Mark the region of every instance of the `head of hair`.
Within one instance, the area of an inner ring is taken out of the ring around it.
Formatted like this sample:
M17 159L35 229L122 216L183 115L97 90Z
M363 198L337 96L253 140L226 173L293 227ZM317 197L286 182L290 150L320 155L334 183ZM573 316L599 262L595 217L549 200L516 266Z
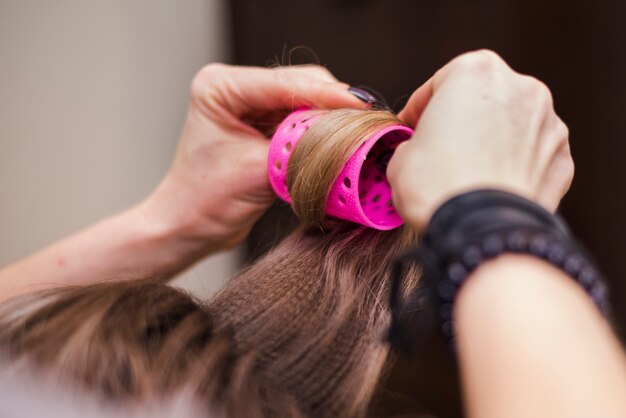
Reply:
M45 291L20 297L5 303L0 311L0 346L15 370L37 371L48 381L57 380L63 384L97 394L103 400L116 405L133 405L139 403L153 403L164 397L188 396L201 404L209 417L249 416L254 417L279 416L296 417L301 416L293 400L285 392L275 390L254 372L254 353L235 352L232 334L226 329L217 330L214 320L205 305L179 289L154 281L139 280L102 283L83 287L70 287Z
M66 287L24 296L5 303L0 310L0 348L14 363L79 386L117 403L137 403L186 390L206 406L207 416L359 417L365 415L388 358L389 348L385 336L390 323L389 294L391 267L394 257L415 242L416 236L405 228L382 232L324 216L328 192L344 164L362 141L378 129L400 122L389 112L341 109L326 112L302 137L290 158L287 181L295 212L303 223L275 248L228 283L207 305L180 290L156 281L116 281L81 287ZM416 286L420 272L410 268L403 283L407 288Z

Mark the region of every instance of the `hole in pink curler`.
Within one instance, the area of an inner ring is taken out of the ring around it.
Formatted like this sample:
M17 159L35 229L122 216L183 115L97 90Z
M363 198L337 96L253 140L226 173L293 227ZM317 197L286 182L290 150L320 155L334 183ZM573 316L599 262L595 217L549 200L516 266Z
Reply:
M295 129L297 125L295 124L297 123L293 123L291 126L292 129Z
M275 167L279 170L281 170L282 166L282 164L280 160L276 160L275 163Z
M291 142L287 142L285 145L285 148L287 152L290 152L292 148L292 146Z
M348 188L352 187L351 186L351 182L349 178L347 177L345 177L343 181L345 186Z
M387 168L390 160L395 150L395 149L391 147L389 148L384 150L379 153L376 158L376 165L380 173L386 173Z
M385 173L388 161L390 160L397 144L403 140L408 139L409 135L403 132L393 131L386 134L376 142L369 152L363 164L359 175L358 184L352 186L357 188L361 208L363 213L369 221L376 225L379 225L387 227L396 225L399 219L394 207L391 197L391 191ZM351 182L355 183L353 177Z
M338 199L341 203L345 205L346 204L346 200L345 199L342 195L338 195Z

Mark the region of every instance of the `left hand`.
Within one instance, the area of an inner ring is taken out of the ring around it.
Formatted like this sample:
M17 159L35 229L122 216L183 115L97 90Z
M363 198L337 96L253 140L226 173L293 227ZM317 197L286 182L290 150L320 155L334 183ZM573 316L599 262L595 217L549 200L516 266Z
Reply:
M413 94L399 118L416 127L412 139L399 145L389 164L387 174L392 188L395 207L407 223L420 232L426 228L431 216L442 203L456 195L476 189L498 189L521 195L554 212L572 182L574 167L570 152L568 128L556 113L551 93L547 86L535 78L518 73L493 51L482 50L464 54L452 60Z
M206 253L235 246L245 238L255 222L276 199L268 180L266 162L269 144L268 138L258 129L274 127L290 110L305 105L322 108L363 107L363 103L347 91L348 85L340 82L324 67L310 65L273 68L238 67L221 64L210 64L200 71L193 80L191 91L191 103L173 164L168 174L152 195L140 205L143 216L180 236L183 240L205 243Z

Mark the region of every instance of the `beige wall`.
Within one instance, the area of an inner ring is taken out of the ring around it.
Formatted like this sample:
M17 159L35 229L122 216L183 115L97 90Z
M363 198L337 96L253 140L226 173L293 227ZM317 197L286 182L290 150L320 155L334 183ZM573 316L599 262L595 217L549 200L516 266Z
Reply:
M107 215L123 209L143 198L157 184L169 165L186 108L189 82L196 71L209 61L229 61L225 0L54 0L0 0L0 265L6 264ZM222 280L236 268L236 256L232 253L219 256L186 274L183 280L189 287L206 293L219 284L206 279L209 275Z

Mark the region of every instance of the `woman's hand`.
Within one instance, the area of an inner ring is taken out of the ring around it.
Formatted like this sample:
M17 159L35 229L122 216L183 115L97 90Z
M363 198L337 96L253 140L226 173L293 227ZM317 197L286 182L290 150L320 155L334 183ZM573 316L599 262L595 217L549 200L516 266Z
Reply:
M307 105L323 108L364 106L360 100L348 92L348 85L338 82L325 68L314 66L298 66L270 69L212 64L203 69L193 80L191 103L174 162L168 174L159 186L147 199L131 209L105 219L30 256L0 270L0 302L16 295L52 287L71 285L88 285L105 280L142 279L167 280L208 254L237 244L244 238L255 221L274 200L267 178L266 167L268 140L255 126L272 126L282 119L281 110L287 112L296 107Z
M413 138L399 146L390 163L387 174L393 191L394 203L399 212L408 223L419 230L423 229L438 206L457 194L474 189L493 188L513 192L535 201L553 212L571 184L574 168L568 141L568 128L555 112L550 91L543 83L534 78L516 73L497 55L490 51L476 51L459 56L440 70L412 95L399 117L416 128Z
M464 282L454 300L454 330L466 416L475 417L520 417L625 416L626 362L620 343L583 288L570 277L541 259L527 255L505 254L482 263ZM488 51L479 51L457 57L414 93L399 117L417 128L413 138L399 146L390 163L388 173L397 209L408 223L423 231L436 208L450 197L472 189L495 188L513 192L535 201L550 210L555 210L572 181L573 165L569 149L567 128L555 113L549 89L536 79L516 73L497 55Z
M265 134L285 116L288 111L303 105L325 108L352 107L363 107L363 103L347 91L348 85L337 81L327 69L317 66L296 66L270 69L210 64L198 73L192 84L190 108L171 170L157 189L139 208L147 220L179 234L184 239L205 242L209 251L231 247L239 243L248 233L254 223L275 199L266 174L266 162L269 142Z

